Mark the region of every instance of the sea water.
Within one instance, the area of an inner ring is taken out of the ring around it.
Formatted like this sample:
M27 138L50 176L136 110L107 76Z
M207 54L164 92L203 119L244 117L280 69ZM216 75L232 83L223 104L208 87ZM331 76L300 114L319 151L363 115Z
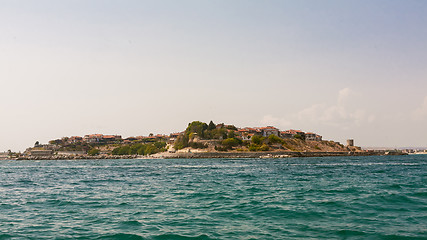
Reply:
M270 159L180 159L29 161L0 161L0 239L230 239L427 239L427 155L420 156L335 157Z

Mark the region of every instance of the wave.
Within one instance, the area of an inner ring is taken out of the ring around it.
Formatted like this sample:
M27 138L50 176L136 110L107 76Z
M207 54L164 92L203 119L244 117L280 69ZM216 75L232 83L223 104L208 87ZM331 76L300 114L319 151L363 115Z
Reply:
M131 221L124 221L120 223L123 226L135 227L136 226L142 226L142 225L139 221L133 220L129 220Z
M421 239L426 236L427 197L426 188L427 158L412 160L407 158L400 160L392 157L347 159L326 157L313 159L267 159L225 160L221 159L201 160L185 159L146 161L122 160L104 160L88 162L74 161L64 161L31 163L15 162L5 163L0 170L0 239L46 239L55 237L61 239L135 239L139 240L198 239L204 240L217 239L378 239Z
M163 234L161 235L153 236L152 239L157 240L209 240L214 239L207 236L208 235L204 235L194 236L195 237L181 235L175 234Z
M17 237L19 236L7 234L0 234L0 240L13 239Z
M118 233L117 234L113 234L105 235L97 238L95 239L110 240L143 240L147 239L139 235L134 234Z

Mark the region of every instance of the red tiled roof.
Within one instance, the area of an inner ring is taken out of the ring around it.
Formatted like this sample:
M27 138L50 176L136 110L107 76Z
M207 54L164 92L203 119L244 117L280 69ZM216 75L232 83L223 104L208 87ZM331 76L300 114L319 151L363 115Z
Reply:
M266 126L268 127L262 127L259 129L266 129L279 130L275 127L271 126Z
M285 131L285 133L294 134L300 134L300 133L304 134L304 132L303 131L290 129L290 130Z
M112 139L121 138L121 136L119 135L104 135L103 138L106 139Z
M84 136L86 137L101 137L104 135L102 134L91 134L89 135Z

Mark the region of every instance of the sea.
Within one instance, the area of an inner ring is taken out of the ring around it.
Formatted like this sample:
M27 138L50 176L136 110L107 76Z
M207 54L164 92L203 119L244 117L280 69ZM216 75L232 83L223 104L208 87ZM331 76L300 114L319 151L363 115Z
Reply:
M155 240L178 239L341 239L427 239L427 155L409 155L403 156L336 157L265 159L140 159L106 160L0 161L0 239L144 239Z

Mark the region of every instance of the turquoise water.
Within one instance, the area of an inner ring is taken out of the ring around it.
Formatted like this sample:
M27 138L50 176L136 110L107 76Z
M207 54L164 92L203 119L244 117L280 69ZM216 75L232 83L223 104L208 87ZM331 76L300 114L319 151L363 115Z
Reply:
M195 159L143 160L87 160L65 161L0 161L0 239L233 239L427 239L427 156L388 156L376 157L257 159Z

